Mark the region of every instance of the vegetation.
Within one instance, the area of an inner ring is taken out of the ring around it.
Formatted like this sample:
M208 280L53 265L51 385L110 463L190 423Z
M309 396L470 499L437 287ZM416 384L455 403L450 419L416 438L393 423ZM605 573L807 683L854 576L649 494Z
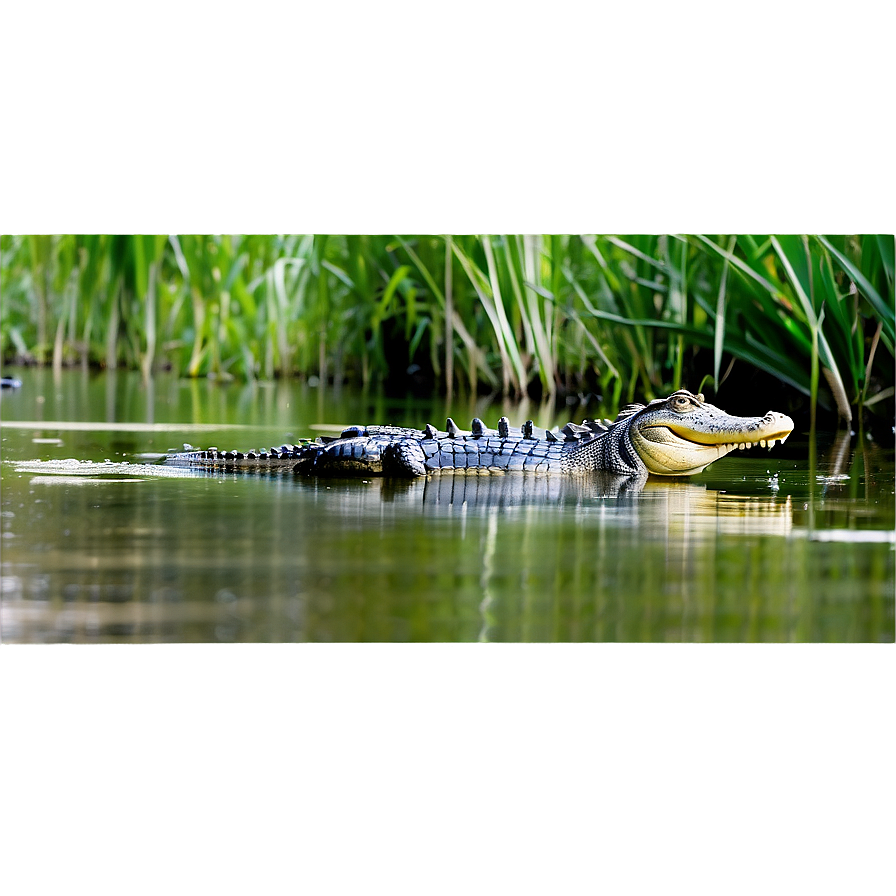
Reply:
M441 390L499 391L508 394L596 391L611 405L679 387L697 371L712 371L699 386L715 393L738 362L761 369L850 419L855 409L870 407L894 395L894 236L256 236L154 236L61 235L0 238L0 337L4 359L60 365L75 362L140 368L146 378L161 365L185 375L250 378L294 375L365 384L414 371Z

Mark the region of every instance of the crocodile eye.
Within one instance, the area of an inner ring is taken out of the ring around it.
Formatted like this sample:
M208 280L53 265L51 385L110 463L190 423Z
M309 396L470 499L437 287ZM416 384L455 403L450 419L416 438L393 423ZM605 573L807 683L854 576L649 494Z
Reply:
M690 404L689 399L683 396L680 396L675 399L675 406L682 409L686 407Z

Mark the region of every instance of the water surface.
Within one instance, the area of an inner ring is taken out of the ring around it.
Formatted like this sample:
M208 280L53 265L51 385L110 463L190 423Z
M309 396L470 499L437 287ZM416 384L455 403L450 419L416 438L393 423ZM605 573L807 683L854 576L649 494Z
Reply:
M820 438L813 464L806 438L796 432L782 449L740 451L688 480L650 480L642 490L599 478L440 476L423 481L303 479L287 475L212 474L163 468L145 462L145 455L193 445L244 448L277 445L353 422L440 423L448 412L464 425L474 413L493 425L500 414L548 425L599 413L600 409L512 408L505 404L461 406L326 391L293 384L226 386L161 377L147 390L133 374L25 371L22 389L2 397L2 581L0 634L5 642L473 641L894 641L894 448L834 434ZM736 414L768 410L731 408Z

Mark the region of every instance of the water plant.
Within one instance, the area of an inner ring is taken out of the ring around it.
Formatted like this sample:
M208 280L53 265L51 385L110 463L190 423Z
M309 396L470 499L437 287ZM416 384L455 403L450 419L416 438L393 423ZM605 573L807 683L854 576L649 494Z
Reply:
M77 235L0 237L0 346L5 360L133 366L146 376L162 365L184 375L251 378L298 375L323 381L371 383L417 370L441 391L498 391L509 395L599 392L610 407L640 395L648 398L685 385L683 377L705 372L700 388L716 394L739 365L758 368L850 419L858 408L890 407L894 392L894 236L658 235L346 235Z

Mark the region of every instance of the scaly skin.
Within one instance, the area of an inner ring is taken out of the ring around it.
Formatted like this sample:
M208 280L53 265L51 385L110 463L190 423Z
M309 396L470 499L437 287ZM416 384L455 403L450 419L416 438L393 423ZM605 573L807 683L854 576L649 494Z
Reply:
M770 412L763 417L744 418L731 416L684 389L666 398L625 408L613 422L586 421L584 425L567 424L559 433L545 433L528 423L521 429L511 428L503 417L496 431L487 429L475 418L470 432L461 432L449 418L444 432L428 426L423 430L384 426L350 427L336 440L319 439L302 446L284 446L264 452L190 451L169 456L167 463L210 469L241 470L290 470L308 475L365 476L369 475L422 476L444 471L480 474L522 472L541 474L567 474L601 472L631 477L692 475L735 449L758 444L771 447L779 440L783 442L793 429L793 421L783 414Z
M679 476L699 473L710 463L737 449L743 449L757 445L772 448L777 441L783 442L793 430L793 420L788 416L770 411L763 417L744 418L732 416L705 401L702 394L694 395L684 390L679 390L666 399L653 401L647 406L630 406L617 417L618 428L625 427L629 444L648 472L657 475Z

